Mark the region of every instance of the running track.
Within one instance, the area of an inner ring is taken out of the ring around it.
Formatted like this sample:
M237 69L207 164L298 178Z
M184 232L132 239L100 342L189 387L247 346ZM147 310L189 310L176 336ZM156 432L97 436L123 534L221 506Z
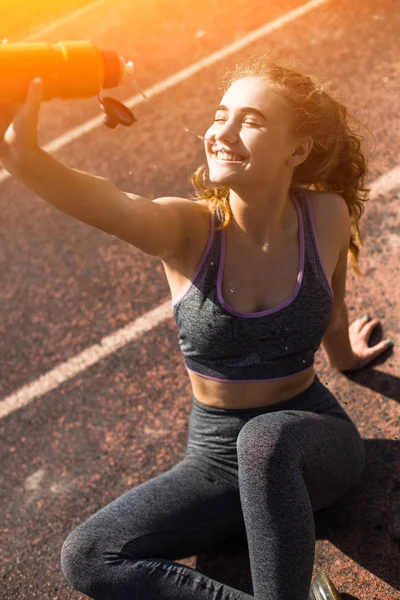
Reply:
M1 506L0 593L3 600L42 599L84 599L65 583L59 567L61 543L72 528L124 491L170 468L184 456L191 393L177 342L177 333L161 263L114 238L61 214L14 180L1 175L0 268L0 382ZM400 13L394 1L330 0L308 9L306 1L282 0L272 3L242 0L159 2L107 0L78 17L47 30L44 39L49 42L70 39L91 39L101 47L109 47L135 62L137 82L145 90L150 90L156 106L200 135L205 132L219 98L218 82L226 67L271 45L283 58L296 59L301 71L324 75L340 93L352 112L374 132L375 142L369 137L372 198L360 223L364 239L360 262L363 279L348 271L347 304L351 320L367 311L382 322L371 343L388 336L396 346L362 373L350 379L328 367L321 349L316 356L316 371L346 407L366 441L368 464L360 484L334 506L318 514L315 566L328 572L347 600L400 600L399 552L400 548L399 377L399 192L400 188L398 102ZM190 174L204 159L202 143L134 98L138 91L129 81L109 95L130 101L139 120L132 128L111 130L90 121L101 114L96 99L68 102L56 100L41 106L40 145L58 143L54 156L69 165L110 179L122 189L153 198L166 195L185 195L191 192ZM238 540L207 556L191 557L182 562L250 592L242 541ZM266 34L245 38L269 23Z

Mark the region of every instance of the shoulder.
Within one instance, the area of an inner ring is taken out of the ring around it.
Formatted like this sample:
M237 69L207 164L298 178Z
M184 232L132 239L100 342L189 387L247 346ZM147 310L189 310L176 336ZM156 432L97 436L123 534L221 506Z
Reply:
M314 207L323 209L325 213L326 212L332 210L340 210L344 208L348 211L346 201L339 193L335 192L322 192L315 190L308 189L305 190L307 195Z
M321 192L314 190L307 190L307 194L310 201L316 223L320 231L325 234L332 230L336 232L340 239L341 245L349 245L350 237L350 217L347 204L345 200L339 193L333 192Z
M197 254L197 248L202 246L208 237L210 228L210 213L206 200L197 200L188 198L167 196L158 198L152 201L167 208L169 215L173 217L178 222L183 242L180 252L167 261L172 264L179 263L193 253Z
M181 197L163 197L157 198L152 202L168 207L168 211L173 213L180 222L185 234L186 241L190 241L195 237L202 237L202 229L209 229L210 213L206 200L198 200Z

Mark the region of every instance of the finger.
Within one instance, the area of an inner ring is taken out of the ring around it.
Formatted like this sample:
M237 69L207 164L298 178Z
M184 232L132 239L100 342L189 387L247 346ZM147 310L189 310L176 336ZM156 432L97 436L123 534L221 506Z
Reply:
M35 78L29 85L27 98L25 104L26 114L28 114L32 117L38 118L42 100L42 80L39 78Z
M28 131L32 135L36 135L37 133L42 95L42 87L41 80L33 79L29 85L27 94L23 106L13 121L13 128L16 133L25 132L25 135Z
M355 330L359 332L364 326L368 323L369 319L366 315L363 315L363 316L356 319L352 324Z
M379 319L373 319L368 322L364 323L364 325L362 329L362 334L369 337L371 335L372 331L379 323L380 322Z
M43 83L39 76L34 78L29 85L28 92L28 97L31 102L33 106L40 107L42 100L42 91Z
M375 358L381 354L390 347L386 344L388 340L383 340L374 346L370 348L366 352L367 358L371 360L371 359Z

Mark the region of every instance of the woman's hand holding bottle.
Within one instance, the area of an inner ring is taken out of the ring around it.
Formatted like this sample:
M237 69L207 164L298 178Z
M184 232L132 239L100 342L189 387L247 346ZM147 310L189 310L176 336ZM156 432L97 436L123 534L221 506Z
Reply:
M25 157L31 155L39 150L38 141L38 125L42 94L42 85L40 79L35 79L30 84L25 102L20 102L10 105L2 105L0 95L0 161L6 170L13 174L13 170L23 162Z

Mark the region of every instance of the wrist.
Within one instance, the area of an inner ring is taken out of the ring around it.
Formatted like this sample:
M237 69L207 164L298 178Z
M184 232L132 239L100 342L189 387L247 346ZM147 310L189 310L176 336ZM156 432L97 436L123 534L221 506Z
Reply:
M331 367L335 368L341 372L344 372L357 370L361 368L361 360L357 355L353 354L353 356L348 360L344 361L339 361L339 363L334 363L336 364L331 363Z
M37 163L45 154L41 148L37 147L29 148L30 149L14 147L10 146L0 159L2 166L13 176L19 179L25 176L31 167L35 167Z

